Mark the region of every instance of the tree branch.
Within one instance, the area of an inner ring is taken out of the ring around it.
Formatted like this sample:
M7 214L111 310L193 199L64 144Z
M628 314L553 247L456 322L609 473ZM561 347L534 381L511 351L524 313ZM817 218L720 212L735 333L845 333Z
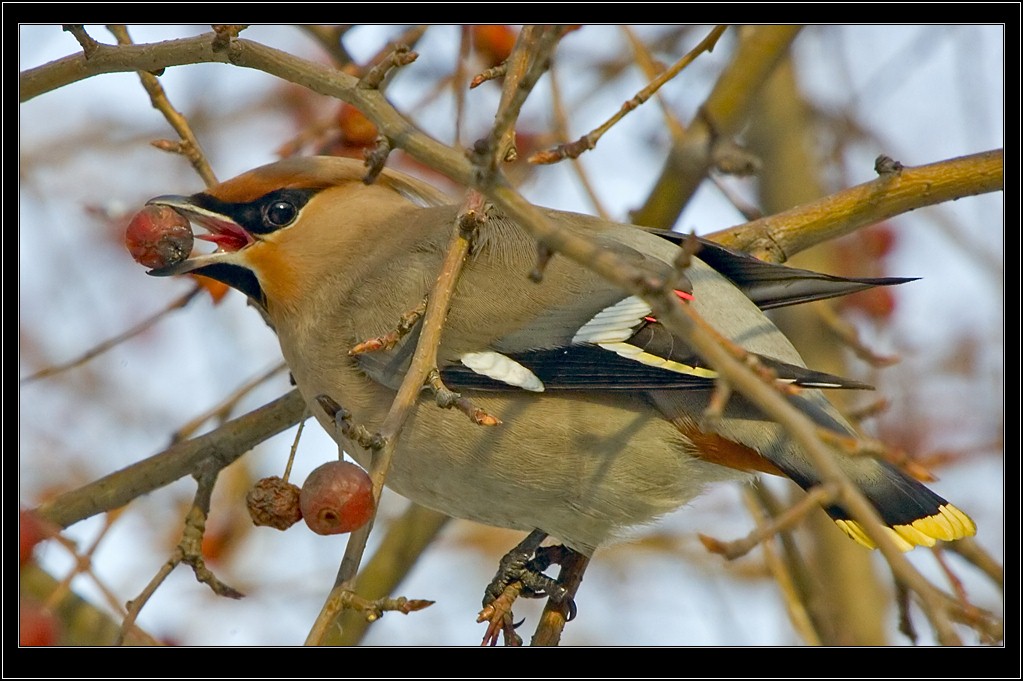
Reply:
M751 253L765 260L784 262L793 255L814 245L852 232L860 228L915 209L965 197L1003 189L1003 150L998 149L914 167L903 166L896 172L886 173L874 180L846 189L812 202L707 236L731 248Z
M43 518L64 527L97 514L118 508L141 496L211 465L220 468L225 467L261 442L291 427L304 415L305 403L296 389L287 394L204 435L175 445L157 454L41 504L35 511Z
M712 165L713 149L715 142L732 137L745 122L755 97L800 30L800 26L746 26L739 31L740 39L732 61L718 79L713 90L686 131L683 141L672 148L659 177L644 206L634 212L631 217L635 224L663 228L671 228Z

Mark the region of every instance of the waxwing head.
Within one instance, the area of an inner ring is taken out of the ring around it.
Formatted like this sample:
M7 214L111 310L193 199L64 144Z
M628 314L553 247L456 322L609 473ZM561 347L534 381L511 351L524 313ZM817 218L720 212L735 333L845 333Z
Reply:
M169 206L206 230L195 238L217 245L212 253L195 254L184 261L148 272L154 276L168 276L193 272L214 278L239 290L265 308L269 299L285 306L299 293L303 276L315 276L317 263L327 254L352 251L350 241L372 222L385 220L396 209L445 205L452 201L441 191L412 177L385 168L373 184L365 184L366 167L359 160L341 157L296 157L259 167L192 196L166 195L151 199L147 204Z

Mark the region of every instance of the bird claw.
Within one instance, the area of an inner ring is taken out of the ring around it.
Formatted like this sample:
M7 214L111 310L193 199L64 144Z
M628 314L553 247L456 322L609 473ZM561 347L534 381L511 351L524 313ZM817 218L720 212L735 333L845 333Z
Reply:
M567 588L556 579L544 574L544 570L554 564L561 564L569 549L563 546L538 546L547 535L535 530L522 542L502 557L497 572L485 591L482 610L478 618L479 622L489 621L489 626L483 640L483 645L496 645L498 634L503 631L507 644L512 645L521 645L521 640L513 630L519 625L513 623L511 607L517 597L537 598L548 597L553 603L567 607L566 621L572 621L577 615L577 607Z

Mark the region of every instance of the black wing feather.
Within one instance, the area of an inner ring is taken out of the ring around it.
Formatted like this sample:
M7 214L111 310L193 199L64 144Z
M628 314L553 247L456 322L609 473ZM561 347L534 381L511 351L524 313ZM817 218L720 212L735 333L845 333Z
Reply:
M696 255L702 260L737 286L760 308L764 310L841 296L879 286L896 285L917 280L917 278L889 277L871 278L850 278L835 276L763 261L748 254L733 250L705 238L697 237L701 247ZM651 232L681 246L687 235L667 230L647 229Z
M714 379L651 366L593 345L576 345L564 347L507 354L507 356L531 370L544 384L546 390L589 390L612 391L657 390L708 390L713 388ZM794 380L796 385L821 386L848 389L872 389L869 385L792 365L758 355L760 362L777 373L780 378ZM446 367L440 372L446 386L454 390L518 391L522 389L477 373L460 364ZM674 359L690 366L707 367L696 355Z

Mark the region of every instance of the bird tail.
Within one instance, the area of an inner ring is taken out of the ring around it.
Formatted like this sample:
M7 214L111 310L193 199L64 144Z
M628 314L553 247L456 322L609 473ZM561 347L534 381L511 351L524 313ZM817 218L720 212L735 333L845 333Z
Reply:
M895 543L904 552L916 546L933 546L937 540L951 541L974 535L976 531L975 523L968 515L921 483L887 462L868 459L870 465L859 466L846 472L878 513ZM829 505L824 509L845 533L859 543L869 548L876 548L876 543L867 535L862 526L841 505ZM784 461L774 461L776 465L789 477L806 490L819 482L816 478Z

